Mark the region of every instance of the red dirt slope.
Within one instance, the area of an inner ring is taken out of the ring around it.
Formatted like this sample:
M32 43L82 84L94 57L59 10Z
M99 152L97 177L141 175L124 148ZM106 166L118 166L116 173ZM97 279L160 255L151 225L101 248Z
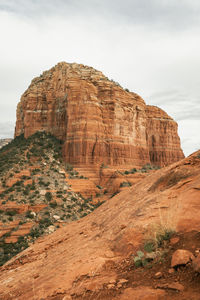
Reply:
M105 203L89 215L60 229L48 237L39 240L29 248L10 261L2 268L0 278L0 299L52 299L56 300L77 299L133 299L137 300L142 299L150 300L165 299L200 299L200 291L199 278L194 272L190 264L169 272L171 257L174 251L179 248L189 250L195 254L200 248L200 224L199 220L200 212L200 151L181 161L147 176L146 178L134 186L122 192ZM143 249L146 238L156 232L158 226L168 230L175 229L177 239L166 242L167 254L158 262L151 265L151 269L145 268L135 268L133 259L138 249ZM155 278L156 272L161 272L161 277Z

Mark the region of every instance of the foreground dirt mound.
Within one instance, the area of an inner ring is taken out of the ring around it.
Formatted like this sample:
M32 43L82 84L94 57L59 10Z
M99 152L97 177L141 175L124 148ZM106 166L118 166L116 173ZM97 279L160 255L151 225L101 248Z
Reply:
M190 260L186 265L171 267L171 258L175 250L180 249L188 250L194 255L199 252L200 246L200 224L199 220L200 208L199 198L200 194L200 151L181 161L147 176L140 182L109 200L92 213L80 220L71 223L64 228L60 228L53 234L39 240L33 245L8 262L1 270L0 281L0 299L64 299L162 299L200 299L199 277L193 270ZM153 251L148 249L154 247Z
M29 87L22 96L17 108L16 135L17 136L23 133L26 138L39 130L44 130L54 135L65 142L63 153L66 161L71 163L76 166L92 166L104 164L112 166L120 166L124 165L135 166L142 166L148 163L159 165L159 166L168 165L183 158L184 156L180 146L180 141L177 131L177 123L162 110L156 107L146 105L143 99L135 93L125 90L117 83L107 78L100 72L91 67L80 64L72 64L63 62L58 64L38 77L33 79Z

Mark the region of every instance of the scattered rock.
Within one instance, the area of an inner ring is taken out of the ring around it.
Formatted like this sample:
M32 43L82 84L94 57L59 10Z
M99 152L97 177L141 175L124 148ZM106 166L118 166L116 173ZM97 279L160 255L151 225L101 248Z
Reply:
M40 193L41 196L44 196L45 195L47 191L45 190L41 190Z
M67 296L63 296L65 297L61 299L63 300L71 300L73 298L69 295L65 295Z
M127 279L123 279L123 278L119 280L120 285L121 284L124 284L128 282L128 280Z
M161 284L157 285L156 288L163 289L167 289L179 291L183 291L184 290L184 286L181 284L177 282L173 282L175 283L171 283Z
M171 267L176 267L180 265L185 265L191 261L194 257L192 253L190 251L186 250L179 249L177 250L173 253L171 263Z
M175 237L170 239L170 244L173 245L177 244L180 240L180 238L179 237Z
M114 279L112 279L108 282L111 284L115 284L116 282L116 280Z
M59 170L58 172L60 173L58 174L65 175L65 171L63 170Z
M199 273L200 273L200 254L195 258L194 258L192 262L192 266L194 270L195 271Z
M155 277L155 278L159 279L160 278L164 275L160 272L158 272L154 275Z
M56 229L55 226L51 225L48 227L48 232L51 233L53 233L55 230Z
M34 217L36 217L36 213L32 211L29 213Z
M53 218L58 221L59 219L60 221L60 216L56 215L53 215Z
M115 286L114 284L108 284L107 287L108 289L112 289L116 287Z
M153 260L159 255L155 252L149 252L151 253L146 253L145 257L148 259Z
M126 225L125 224L121 224L120 229L121 227L121 231L122 230L126 228Z
M157 300L166 299L166 292L162 290L158 290L148 287L144 286L140 286L136 288L128 288L124 290L123 294L122 294L114 299L121 300Z
M173 274L175 272L174 268L170 268L168 271L169 274Z

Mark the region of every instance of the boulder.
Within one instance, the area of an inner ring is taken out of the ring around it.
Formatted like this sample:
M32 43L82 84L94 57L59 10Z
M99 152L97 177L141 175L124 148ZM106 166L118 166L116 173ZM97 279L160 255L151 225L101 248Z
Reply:
M176 267L181 265L185 265L191 261L194 257L192 253L190 251L181 249L176 250L174 253L173 252L171 263L171 267Z
M175 283L171 283L161 284L157 285L157 288L161 289L172 290L180 292L184 290L184 286L181 284L177 282L173 282Z
M197 257L193 259L192 264L192 266L194 270L195 271L199 273L200 273L200 255L199 253Z
M165 299L166 295L165 291L161 290L157 290L149 287L144 286L140 286L136 288L128 288L124 290L123 294L117 297L116 298L116 299L123 300L158 300Z
M56 215L53 215L53 218L58 221L59 219L60 221L60 216Z

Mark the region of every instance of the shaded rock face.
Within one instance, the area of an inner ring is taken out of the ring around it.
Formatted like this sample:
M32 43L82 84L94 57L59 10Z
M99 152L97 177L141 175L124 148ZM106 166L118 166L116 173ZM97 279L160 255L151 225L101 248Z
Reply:
M183 153L180 147L180 141L177 132L177 124L164 112L157 107L147 106L142 98L134 93L127 92L116 83L111 81L100 72L90 67L77 64L70 64L62 62L40 76L34 79L29 87L22 96L17 108L17 116L15 136L19 135L23 133L27 137L40 129L50 132L58 138L65 141L63 153L64 153L65 160L75 165L98 165L102 163L114 166L127 165L143 165L147 163L154 163L162 166L174 162L183 158Z
M146 105L147 129L147 141L148 145L150 162L153 164L163 166L179 160L183 158L183 153L180 147L180 140L177 131L178 128L177 123L162 110L158 107Z

